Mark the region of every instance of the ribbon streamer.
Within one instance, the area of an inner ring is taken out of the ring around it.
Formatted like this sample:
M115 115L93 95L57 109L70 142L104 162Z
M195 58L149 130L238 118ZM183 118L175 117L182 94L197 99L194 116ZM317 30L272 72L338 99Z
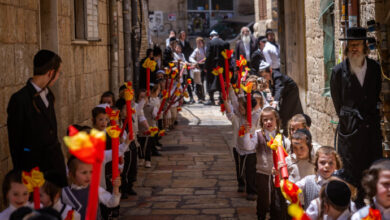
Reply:
M214 68L212 72L214 75L219 77L220 84L221 88L222 96L223 100L226 100L227 98L226 90L225 89L224 80L222 75L223 71L223 68L222 68L218 66L215 68Z

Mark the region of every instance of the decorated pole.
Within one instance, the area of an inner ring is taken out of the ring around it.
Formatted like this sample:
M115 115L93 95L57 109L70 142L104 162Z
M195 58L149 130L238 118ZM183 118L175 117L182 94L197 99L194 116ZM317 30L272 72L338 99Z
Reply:
M134 97L134 90L133 90L131 82L124 83L126 84L127 89L124 90L124 95L126 103L127 118L127 122L129 133L129 140L133 140L134 139L133 130L132 115L135 111L131 106L131 102Z
M247 62L243 55L240 55L240 59L238 60L236 60L236 65L239 67L238 76L236 87L239 88L240 88L242 74L243 68L246 64L247 66Z
M227 85L226 89L229 89L230 85L229 68L229 60L231 57L233 53L233 50L227 49L226 49L221 52L221 53L224 58L225 64L225 77L226 85Z
M245 86L242 85L243 90L246 92L246 100L247 104L246 109L247 122L250 129L252 126L252 114L251 116L252 108L251 96L252 84L253 86L252 82L248 82Z
M174 80L178 72L178 70L176 69L172 71L171 72L170 74L171 78L168 91L168 97L170 97L170 95L173 85Z
M98 203L99 201L98 193L100 182L101 167L104 157L104 153L106 142L106 136L105 132L102 132L95 129L91 130L90 134L83 132L78 132L74 127L70 126L69 129L70 136L64 137L64 143L68 146L70 153L83 162L93 165L93 169L91 182L89 187L88 204L86 212L86 220L94 220L96 219Z
M35 167L29 172L22 171L22 181L24 185L25 185L29 192L33 192L34 209L38 210L39 208L40 210L40 187L42 187L45 181L44 176L42 172L40 172L39 167Z
M107 106L105 110L110 120L110 124L113 126L117 124L116 122L119 118L119 112L121 111L117 110L114 110L111 108Z
M287 155L283 147L282 135L281 134L277 134L275 138L271 138L271 140L266 144L272 149L273 153L273 157L274 167L277 171L278 169L278 165L280 161L282 164L286 164L285 160L285 156ZM281 173L282 177L284 180L288 179L288 170L286 166L281 167ZM275 187L279 188L280 186L280 179L279 174L275 175Z
M247 67L245 69L245 73L243 81L246 81L247 75L248 77L248 71L251 69Z
M226 92L224 84L224 80L222 75L223 71L223 68L218 66L215 68L214 68L212 72L214 75L219 77L220 84L222 95L223 100L226 100L227 98Z
M142 65L143 68L146 68L146 81L147 95L149 98L150 94L150 72L153 71L151 72L155 71L156 65L157 63L153 60L149 58L147 58Z
M113 125L115 126L110 126L106 128L107 134L111 137L111 141L112 145L111 144L112 152L112 181L114 181L119 175L119 139L121 131L121 130L118 125Z
M163 90L162 93L163 98L158 111L157 115L155 120L157 121L159 118L164 106L166 101L168 98L168 92L165 90Z

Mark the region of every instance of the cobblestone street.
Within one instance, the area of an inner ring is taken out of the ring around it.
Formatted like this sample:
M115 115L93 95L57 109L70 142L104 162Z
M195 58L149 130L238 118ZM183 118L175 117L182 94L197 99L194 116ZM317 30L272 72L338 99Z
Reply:
M169 133L162 140L164 146L163 157L152 157L152 168L139 168L138 180L136 186L137 196L132 196L121 202L121 219L157 219L161 220L170 219L256 219L255 201L246 201L244 193L237 193L237 183L235 179L235 173L234 162L229 145L232 134L230 123L225 116L221 114L219 106L205 107L200 104L183 107L177 128Z

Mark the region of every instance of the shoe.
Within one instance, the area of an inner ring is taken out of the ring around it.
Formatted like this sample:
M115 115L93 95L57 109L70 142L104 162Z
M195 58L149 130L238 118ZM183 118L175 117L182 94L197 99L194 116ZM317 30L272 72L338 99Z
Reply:
M215 102L213 101L209 101L211 100L207 101L207 102L203 104L206 105L215 105Z
M145 161L145 168L151 168L151 161Z
M145 163L144 159L139 159L138 162L138 166L143 166Z
M131 188L127 190L129 191L127 192L129 196L130 195L137 195L137 192L133 190L135 189Z
M244 192L244 188L246 187L243 186L238 186L238 188L237 192Z
M247 200L251 201L255 201L257 199L257 195L255 194L248 194L246 197Z
M163 150L161 149L163 148L157 145L154 147L159 151Z
M174 120L174 125L177 125L178 123L177 119L175 122Z
M191 99L189 102L190 104L194 104L195 103L194 99Z

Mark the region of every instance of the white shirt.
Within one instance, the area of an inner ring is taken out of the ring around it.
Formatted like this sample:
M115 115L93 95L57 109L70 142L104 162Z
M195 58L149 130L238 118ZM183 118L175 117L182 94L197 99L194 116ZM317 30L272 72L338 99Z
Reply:
M263 50L264 51L262 51L267 63L269 63L272 69L276 69L280 68L280 60L278 51L276 47L269 42L266 42L265 46Z
M247 61L250 61L250 42L247 43L243 42L244 48L245 48L245 52L246 56L245 57Z
M358 68L354 68L352 69L351 67L352 72L354 72L356 76L358 79L358 80L362 87L363 86L366 73L367 69L367 63L365 58L364 61L364 62L362 67Z
M11 215L16 209L17 208L11 205L9 207L4 210L0 213L0 218L1 220L4 219L4 220L9 219Z
M47 88L46 87L44 91L40 93L40 96L46 107L50 106L49 105L49 102L47 98L47 95L49 92ZM31 80L30 81L33 86L37 91L38 92L40 92L42 89L38 86Z

